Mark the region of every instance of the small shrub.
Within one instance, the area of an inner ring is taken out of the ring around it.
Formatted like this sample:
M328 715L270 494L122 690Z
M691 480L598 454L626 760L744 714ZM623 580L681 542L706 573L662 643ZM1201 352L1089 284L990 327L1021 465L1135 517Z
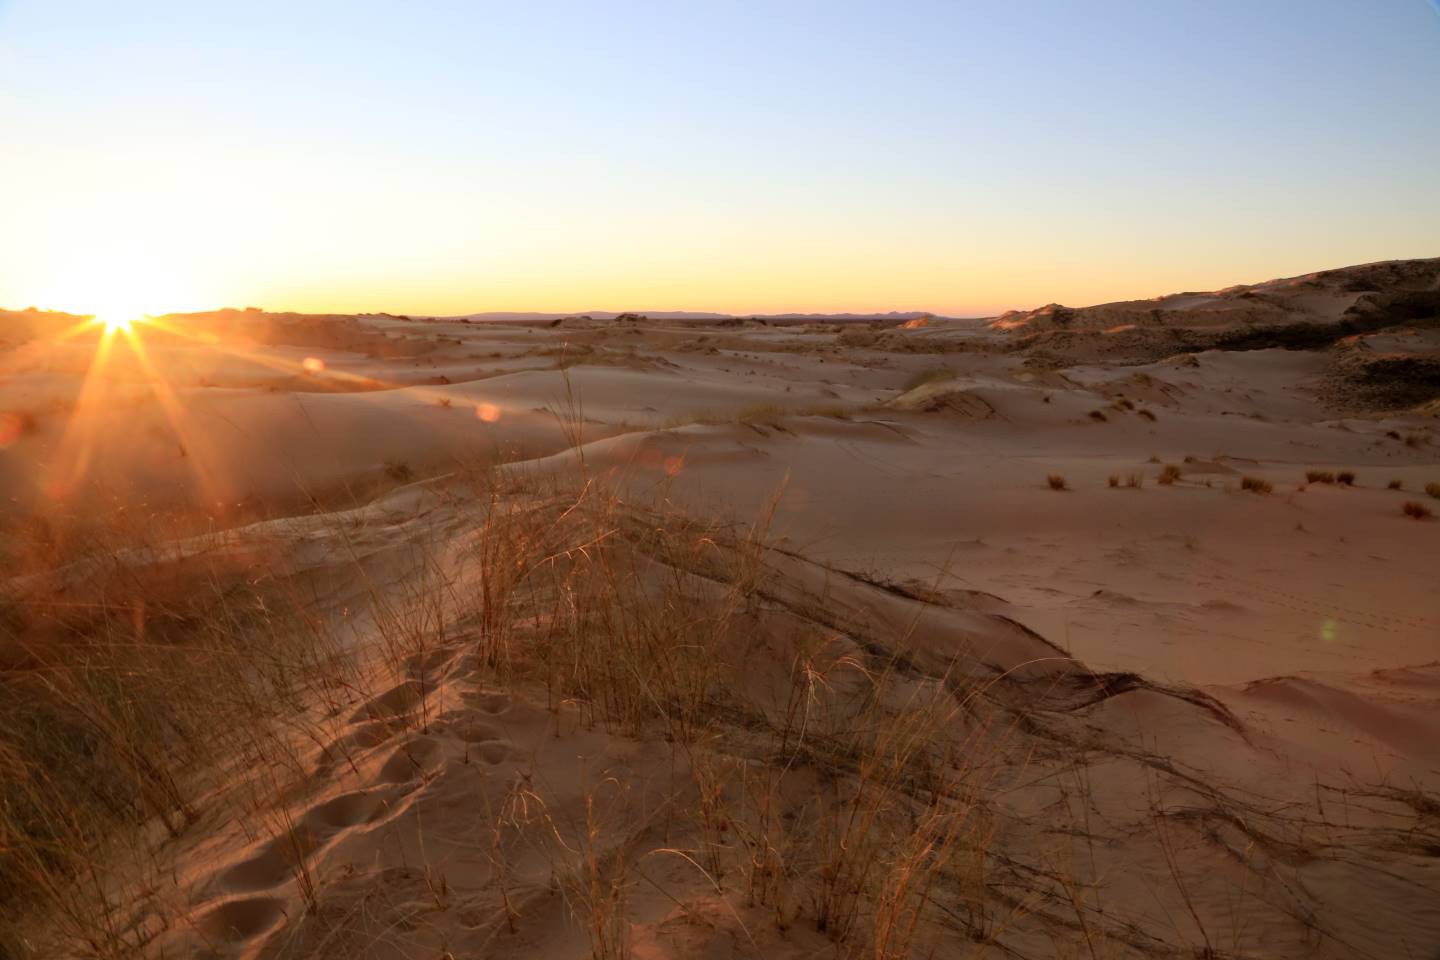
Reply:
M1259 494L1269 494L1273 488L1272 484L1268 481L1262 478L1247 475L1242 477L1241 484L1241 489Z
M1117 474L1113 474L1108 477L1108 486L1111 488L1118 488L1121 483L1121 478Z
M1129 411L1135 409L1133 402L1125 398L1120 398L1114 405L1116 409L1121 409Z
M414 471L406 461L386 460L383 469L386 477L397 482L408 482L414 478Z
M1333 484L1336 479L1335 474L1329 471L1311 470L1306 472L1306 480L1310 483L1316 483Z
M1339 484L1347 486L1354 486L1356 479L1356 474L1352 471L1341 471L1336 474L1336 480Z
M1162 469L1156 481L1163 485L1171 485L1182 476L1182 470L1178 465L1172 464L1166 464Z
M1408 448L1419 448L1425 441L1424 435L1416 433L1405 435L1404 442Z
M1147 419L1153 422L1157 419L1155 414L1150 409L1141 409L1137 411L1138 415Z
M1398 441L1402 439L1400 434L1394 430L1387 430L1385 435L1390 438Z
M1152 456L1148 458L1148 463L1156 464L1160 464L1161 462L1160 458L1156 455L1152 455Z
M1426 494L1433 498L1440 499L1440 483L1430 482L1425 485L1424 489Z
M1102 410L1091 410L1088 415L1091 419L1100 422L1106 422L1108 419Z
M1401 490L1403 487L1403 482L1399 479L1392 479L1388 485L1388 489L1393 490Z
M1143 474L1137 472L1133 472L1127 475L1125 482L1125 486L1129 488L1139 488L1143 487Z
M1068 489L1066 480L1064 476L1059 474L1049 474L1047 477L1047 483L1050 489L1058 491L1062 491Z
M1431 518L1433 514L1430 508L1419 502L1415 501L1406 501L1402 506L1402 511L1404 515L1419 520L1427 520Z

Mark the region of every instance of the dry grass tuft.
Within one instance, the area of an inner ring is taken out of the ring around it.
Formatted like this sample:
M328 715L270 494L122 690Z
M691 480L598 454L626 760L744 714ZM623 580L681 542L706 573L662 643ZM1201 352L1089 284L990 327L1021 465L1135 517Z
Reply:
M1175 464L1165 464L1157 478L1157 482L1162 485L1171 485L1183 475L1182 468Z
M1440 499L1440 482L1430 482L1425 485L1424 490L1427 495L1433 498Z
M1049 489L1057 491L1063 491L1068 489L1066 478L1062 475L1058 474L1049 474L1046 479Z
M1089 418L1097 422L1107 422L1108 418L1102 410L1093 410L1088 413Z
M1399 490L1403 489L1403 481L1399 479L1391 479L1387 485L1389 490Z
M1305 474L1307 483L1315 483L1332 484L1336 481L1336 476L1332 471L1310 470Z
M1272 492L1273 486L1270 482L1262 478L1248 475L1242 477L1241 482L1241 489L1258 494L1268 494Z
M1402 504L1402 513L1407 516L1419 520L1429 520L1433 515L1432 509L1421 503L1416 501L1407 501Z
M1147 419L1153 422L1157 420L1156 414L1151 410L1147 408L1142 408L1137 411L1138 415Z
M1353 471L1341 471L1336 474L1336 482L1341 485L1348 486L1352 486L1355 484L1357 477Z

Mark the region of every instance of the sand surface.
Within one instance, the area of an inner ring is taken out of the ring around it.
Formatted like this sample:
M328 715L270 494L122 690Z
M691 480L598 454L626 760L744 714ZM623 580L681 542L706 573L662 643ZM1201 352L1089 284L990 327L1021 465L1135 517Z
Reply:
M967 744L989 861L935 884L913 956L1433 957L1440 948L1440 522L1401 513L1440 480L1434 301L1440 262L1378 267L1064 313L1042 311L928 325L577 320L553 325L341 317L263 325L222 353L215 341L151 334L143 363L121 339L106 371L86 381L94 334L47 347L21 337L0 357L0 497L15 525L126 507L175 520L165 556L132 557L134 576L184 592L185 570L304 586L315 617L333 624L351 650L377 645L376 599L417 597L417 583L444 582L444 626L383 667L377 652L369 688L321 715L325 736L294 748L294 764L267 820L248 822L217 796L181 835L156 841L164 864L125 896L136 938L151 957L897 956L821 929L799 865L793 895L759 896L737 873L716 877L702 854L713 841L692 815L713 771L670 732L601 721L579 700L553 703L533 680L500 681L477 652L476 476L547 516L562 517L584 479L620 499L610 508L628 583L708 611L724 579L687 567L631 529L677 513L719 525L772 511L758 597L713 647L716 668L759 717L782 715L797 662L830 664L816 710L838 732L879 715L901 725L925 690L983 690L983 708L946 719L943 728ZM624 879L614 953L558 873L591 853ZM845 777L790 763L775 798L799 838L836 809ZM82 601L110 582L78 554L54 575L11 569L14 597L46 589ZM1305 349L1223 338L1269 326L1346 327ZM738 792L763 752L732 748L720 779ZM907 664L903 682L878 694L873 664L886 655ZM245 317L187 321L228 345ZM1355 474L1352 483L1307 482L1307 471Z

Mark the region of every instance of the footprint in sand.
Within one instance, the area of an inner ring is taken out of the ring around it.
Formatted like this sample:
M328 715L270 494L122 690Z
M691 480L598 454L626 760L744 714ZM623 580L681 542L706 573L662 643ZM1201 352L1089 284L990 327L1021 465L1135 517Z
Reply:
M282 901L276 898L264 897L228 900L200 917L196 925L198 930L207 937L233 942L251 940L271 930L283 920L285 913Z
M228 868L217 876L216 881L222 890L228 893L246 893L272 889L294 878L297 865L310 856L320 846L322 839L316 832L304 825L297 825L293 831L273 839L261 846L255 855Z
M348 828L371 823L385 815L390 809L396 797L393 790L380 791L355 791L337 796L312 808L301 819L301 825L315 834L327 837Z
M467 750L467 755L476 755L490 765L498 764L513 753L512 747L499 728L478 718L480 716L491 717L497 715L495 710L485 711L482 706L479 714L463 714L453 719L448 725L448 732L466 744L473 745L474 750ZM499 695L491 695L497 699L491 702L491 706L500 708L499 712L504 712L509 706L508 700Z
M407 658L406 664L409 669L421 676L430 676L448 666L456 659L456 650L452 647L443 647L423 654L417 654Z
M350 718L352 722L360 722L368 720L381 720L405 715L412 712L425 697L426 685L417 680L407 680L360 706Z
M474 751L483 761L492 766L501 763L511 755L512 749L510 743L500 740L488 740L475 745Z
M500 716L510 711L512 704L512 700L508 694L495 692L467 694L463 698L464 702L485 714L491 716Z
M419 779L426 773L438 766L442 759L439 743L429 736L417 736L402 744L391 756L382 767L379 774L379 782L393 784L407 783Z

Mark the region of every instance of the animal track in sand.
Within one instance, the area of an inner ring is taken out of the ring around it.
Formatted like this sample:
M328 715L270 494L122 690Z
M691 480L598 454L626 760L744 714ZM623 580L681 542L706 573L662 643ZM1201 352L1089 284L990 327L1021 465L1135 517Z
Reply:
M268 897L251 898L231 900L222 903L199 918L197 928L204 935L233 942L253 939L267 932L278 924L285 916L283 901Z

